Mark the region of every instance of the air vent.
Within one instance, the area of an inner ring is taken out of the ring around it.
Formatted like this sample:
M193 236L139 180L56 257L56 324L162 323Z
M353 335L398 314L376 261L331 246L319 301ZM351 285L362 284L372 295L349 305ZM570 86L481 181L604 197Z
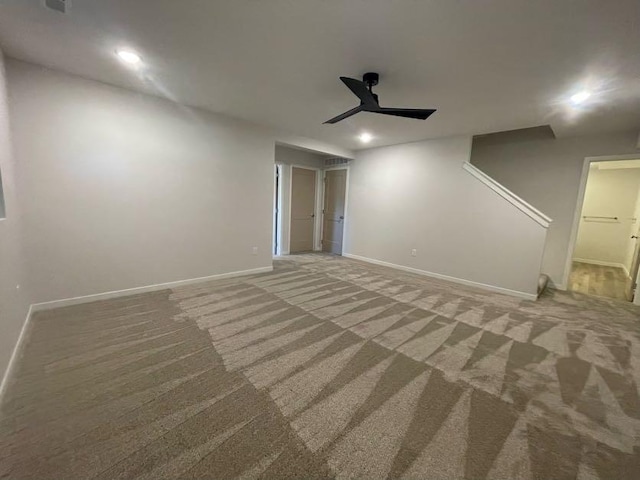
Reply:
M50 9L64 14L67 13L70 8L71 4L71 0L44 0L45 6Z
M350 160L346 158L338 157L331 157L325 159L324 164L325 167L329 167L341 165L346 165L348 164Z

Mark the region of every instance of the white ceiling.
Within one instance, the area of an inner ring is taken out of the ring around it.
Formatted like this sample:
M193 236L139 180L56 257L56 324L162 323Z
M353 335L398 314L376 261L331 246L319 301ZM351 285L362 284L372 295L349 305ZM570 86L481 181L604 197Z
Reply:
M0 8L0 42L7 55L132 89L143 91L349 148L362 148L355 135L366 129L376 137L367 147L459 134L475 134L550 124L558 137L591 133L640 128L640 2L636 0L262 0L74 0L69 14L63 15L44 8L41 0L5 0ZM378 71L382 76L377 90L383 106L439 109L427 122L363 113L335 125L322 125L324 121L356 105L356 99L337 78L342 75L358 78L367 71ZM147 69L142 75L122 66L113 54L115 48L128 46L142 54ZM567 97L585 87L595 92L583 108L569 108Z

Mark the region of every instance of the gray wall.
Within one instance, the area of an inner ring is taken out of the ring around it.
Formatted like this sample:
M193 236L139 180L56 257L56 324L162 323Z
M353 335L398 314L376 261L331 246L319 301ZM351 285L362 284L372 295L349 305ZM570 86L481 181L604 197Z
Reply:
M281 254L289 254L290 239L289 230L290 223L289 220L291 208L290 200L291 184L291 166L305 166L320 169L324 168L324 159L326 155L310 152L285 146L277 145L275 151L275 163L283 165L281 181L282 194L281 217L282 221L281 232ZM318 236L320 225L320 216L316 213L316 237ZM319 201L322 195L317 190L316 195L317 203L316 210L320 210ZM321 186L318 182L317 189Z
M470 157L471 138L456 137L367 150L358 152L350 168L345 253L523 293L535 295L546 232L544 228L464 170L462 166ZM411 257L411 249L417 249L417 257Z
M10 59L7 63L11 119L15 155L20 166L20 198L24 213L25 253L34 302L42 302L231 272L271 266L271 231L274 151L275 139L258 128L208 113ZM253 246L258 246L258 255L251 254Z
M492 135L491 141L474 140L471 158L471 162L509 189L552 218L553 222L549 228L543 260L543 270L557 286L564 288L563 283L567 258L571 256L569 245L574 222L574 213L576 209L580 181L585 157L594 156L631 154L638 152L636 145L639 133L636 130L614 134L546 140L518 141L507 141L501 142Z
M0 379L8 364L9 360L25 319L30 301L28 293L28 286L26 282L21 247L21 216L17 199L16 176L16 166L11 147L5 84L5 72L2 52L0 50L0 170L2 177L6 217L0 220Z

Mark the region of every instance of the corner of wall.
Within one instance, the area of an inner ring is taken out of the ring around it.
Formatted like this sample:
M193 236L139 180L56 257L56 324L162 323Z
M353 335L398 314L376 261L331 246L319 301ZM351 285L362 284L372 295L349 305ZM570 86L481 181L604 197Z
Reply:
M30 301L29 286L26 276L23 252L23 235L21 209L19 201L17 166L13 152L10 124L5 64L2 50L0 50L0 174L2 178L5 216L0 222L0 256L3 260L0 278L0 346L0 372L2 379L0 386L0 402L5 391L10 372L14 366L19 347L25 335Z

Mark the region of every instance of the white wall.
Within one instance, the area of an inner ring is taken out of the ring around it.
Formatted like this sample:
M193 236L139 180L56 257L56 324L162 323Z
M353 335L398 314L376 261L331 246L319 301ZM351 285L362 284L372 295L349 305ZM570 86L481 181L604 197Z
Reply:
M367 150L358 152L350 170L345 253L531 295L535 295L546 234L547 230L461 168L470 157L471 138L455 137ZM417 249L417 257L411 257L411 249Z
M284 146L277 145L275 151L275 163L283 165L281 173L282 191L281 220L282 220L281 233L281 254L288 254L290 250L290 237L289 232L290 222L291 202L290 198L291 190L291 165L304 166L314 168L321 170L324 166L324 159L327 155L320 154ZM316 187L316 239L315 243L317 243L319 234L320 224L320 216L318 211L321 210L320 203L321 194L320 190L321 184L321 172L319 172L317 177L318 183ZM318 244L314 248L319 249Z
M591 156L631 154L636 152L637 130L615 134L547 140L491 142L474 141L471 162L528 202L548 215L554 220L548 231L547 242L544 254L542 271L548 274L555 285L565 289L563 282L566 274L567 259L571 257L569 246L574 224L574 215L577 207L579 186L585 157Z
M26 317L30 301L26 279L21 246L21 214L17 200L16 175L16 163L12 153L6 97L4 59L0 49L0 174L2 178L6 218L0 219L0 379L7 367L15 344L17 340Z
M640 189L640 169L614 169L600 170L594 164L590 169L586 187L583 208L573 258L577 260L589 261L623 267L629 270L633 251L630 247L636 243L630 239L632 228L635 224L632 220L635 214L635 209ZM591 216L619 217L617 221L590 218L584 219L584 215Z
M274 138L257 128L205 112L12 60L8 64L9 99L15 155L20 165L21 197L25 220L27 269L35 303L271 266L271 250ZM253 246L258 246L258 255L252 255Z

